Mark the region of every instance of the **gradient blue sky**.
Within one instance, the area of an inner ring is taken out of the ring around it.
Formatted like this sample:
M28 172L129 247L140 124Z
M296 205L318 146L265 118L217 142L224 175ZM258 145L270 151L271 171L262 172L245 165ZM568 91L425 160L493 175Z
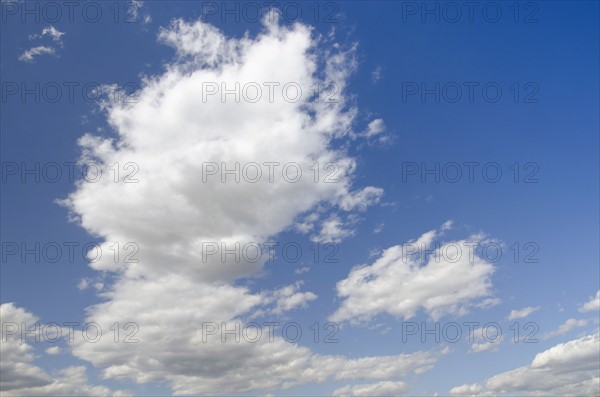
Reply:
M534 355L560 343L597 331L598 312L581 313L577 310L599 290L599 144L599 47L599 2L590 1L520 2L520 20L515 23L512 2L499 2L503 15L497 23L486 22L477 8L472 24L465 15L456 23L406 14L407 1L352 1L337 3L334 23L302 19L325 36L333 26L338 41L358 43L356 54L358 66L347 87L360 110L356 120L357 129L362 131L373 118L382 118L391 141L381 145L353 139L348 150L357 159L356 184L382 187L385 192L380 203L359 214L355 234L341 242L336 256L340 263L292 264L281 261L265 265L266 276L251 281L256 291L293 283L299 278L293 270L309 265L302 289L319 295L306 309L293 311L288 317L307 326L316 321L322 323L339 307L341 299L336 296L335 283L346 277L353 266L373 263L370 253L416 238L452 219L454 225L447 238L458 239L480 232L507 245L533 243L540 249L535 255L537 263L514 262L506 249L492 277L494 295L502 302L487 309L475 308L462 317L446 316L439 321L497 321L506 332L511 322L506 320L509 311L526 307L540 307L526 319L539 324L539 336L555 330L569 318L588 319L587 325L532 344L502 342L497 352L468 353L469 344L457 343L426 374L407 376L411 395L447 394L452 387L484 381L493 375L530 364ZM0 70L4 95L7 82L57 82L140 83L140 74L157 75L174 56L174 50L157 42L158 31L176 17L193 22L201 13L201 1L144 1L139 18L149 14L152 22L116 23L108 16L93 24L76 18L76 22L23 21L3 9ZM82 100L35 103L30 96L24 102L16 95L1 100L1 162L71 162L81 155L76 140L85 133L106 126L106 118L94 104ZM79 280L97 274L83 260L51 264L17 260L2 261L0 283L2 303L13 302L47 322L83 321L86 308L102 300L93 289L78 290ZM25 183L8 176L1 193L1 242L86 242L98 240L69 219L67 210L55 203L76 188L66 177L55 183ZM307 340L301 343L319 354L335 354L355 358L441 348L443 344L401 341L401 319L382 313L375 322L391 328L385 333L367 326L343 325L336 344L315 344ZM473 184L464 177L455 183L402 174L408 162L420 164L478 162L499 164L504 174L499 183L488 183L477 172ZM55 356L44 355L47 343L33 346L40 357L34 362L49 372L70 365L87 365L91 383L141 394L170 394L168 383L139 383L101 379L101 370L67 353ZM402 100L408 82L433 86L437 84L478 82L473 102L464 95L457 103L414 95ZM43 55L28 63L17 59L34 41L28 38L50 25L65 34L55 56ZM236 38L248 30L252 36L261 29L260 24L208 16L205 21ZM273 391L283 395L328 394L350 382L329 381ZM523 180L525 163L535 163L536 183L514 182L511 164L519 163ZM492 81L502 87L502 96L496 104L482 99L480 87ZM277 237L281 241L297 241L308 247L308 236L289 230ZM524 103L528 82L539 88L534 103ZM432 321L422 310L411 321ZM524 14L535 11L534 20L524 24ZM518 102L514 100L514 83L520 83ZM311 3L303 3L304 14L309 15ZM373 230L383 224L380 234Z

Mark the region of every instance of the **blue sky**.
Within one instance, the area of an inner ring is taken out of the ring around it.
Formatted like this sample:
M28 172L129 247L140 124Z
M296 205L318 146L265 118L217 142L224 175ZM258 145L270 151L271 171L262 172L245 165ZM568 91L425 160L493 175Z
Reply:
M111 3L77 2L72 21L64 4L58 19L41 2L2 2L1 49L2 262L0 279L3 331L3 392L11 394L107 394L119 391L136 395L205 394L358 395L509 394L598 394L598 344L599 238L599 6L597 2L477 2L471 18L463 2L457 20L449 3L385 1L278 3L284 15L276 22L255 21L245 3L176 2L155 1ZM299 161L309 179L309 158L340 166L339 183L219 183L218 176L203 184L202 163L223 162ZM303 108L276 97L275 103L236 104L228 97L203 103L197 94L205 82L298 82L305 92L317 80L340 88L334 104L302 99ZM203 322L298 322L304 335L295 348L283 339L245 346L197 341ZM301 260L291 263L279 249L275 260L264 263L199 263L198 241L295 243L304 249ZM98 322L106 333L100 343L23 341L3 324L31 321L32 314L42 323ZM408 322L429 326L468 322L497 323L504 334L501 342L490 344L462 339L455 343L401 336ZM476 257L438 265L429 254L404 258L391 248L421 238L435 244L477 242ZM81 171L69 179L65 166L54 184L42 171L49 165L82 160L101 164L104 174L100 183L81 182ZM139 342L131 346L111 342L110 323L137 323ZM91 99L83 87L98 87L106 93L111 83L137 94L128 104L105 95L104 102ZM108 247L115 243L139 245L139 264L114 263ZM53 264L41 248L39 264L32 254L21 257L22 245L33 246L62 245L62 256ZM336 323L338 343L314 343L310 326L317 322L322 330L327 322ZM513 322L535 326L537 343L514 342ZM103 241L103 260L89 265L82 257L82 245ZM480 249L491 242L501 248L502 258L490 261ZM313 260L313 251L334 253L334 263ZM137 166L140 183L126 184L121 179ZM121 180L111 183L111 164L118 161ZM87 379L58 373L66 367L80 375L84 367ZM583 363L580 370L565 375L573 360ZM64 244L78 243L71 261ZM103 12L94 23L91 16L97 6ZM23 368L20 377L4 368ZM61 98L52 100L55 87L60 87ZM59 345L58 355L45 351Z

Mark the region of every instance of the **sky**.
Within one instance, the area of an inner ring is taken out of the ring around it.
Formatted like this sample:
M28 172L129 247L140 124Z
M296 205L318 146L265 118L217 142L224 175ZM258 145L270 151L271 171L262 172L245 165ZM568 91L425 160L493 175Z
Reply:
M48 2L1 0L0 31L1 226L0 307L1 332L0 387L1 395L368 395L598 395L600 391L600 301L599 126L600 14L598 1L443 2L381 1L311 2L94 1Z

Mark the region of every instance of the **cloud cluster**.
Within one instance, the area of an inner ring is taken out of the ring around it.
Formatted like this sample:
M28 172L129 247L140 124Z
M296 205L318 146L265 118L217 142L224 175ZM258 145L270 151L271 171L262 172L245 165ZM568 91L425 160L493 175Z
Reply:
M594 334L557 345L536 355L530 365L496 375L490 378L482 384L475 384L458 386L450 390L450 395L492 395L510 393L517 393L521 395L598 395L600 391L600 378L598 372L600 365L600 357L598 353L598 347L600 343L599 334Z
M97 321L103 329L114 323L134 322L139 325L139 331L135 336L139 343L117 344L110 338L103 338L97 343L86 343L82 340L76 340L73 347L75 355L102 369L105 377L115 379L132 379L137 382L170 381L175 394L206 394L277 390L313 382L371 379L385 380L404 376L409 373L429 370L441 355L437 351L420 351L412 353L352 359L340 356L316 354L307 348L285 342L279 329L268 335L264 333L255 343L241 337L238 344L234 342L235 335L226 336L226 344L220 337L223 330L235 330L235 322L247 323L247 316L251 316L264 304L272 300L269 296L254 294L240 287L209 284L202 285L180 276L172 275L153 282L146 280L128 280L116 287L109 301L90 307L87 322ZM202 325L207 322L218 323L219 332L216 337L206 337ZM277 295L290 296L289 292Z
M72 366L59 370L52 375L33 363L37 357L31 344L23 338L21 332L14 332L12 325L16 325L19 331L23 324L29 329L40 319L11 302L0 305L0 316L2 320L0 350L2 360L0 360L0 391L12 396L46 396L67 395L90 396L107 396L111 395L118 396L127 394L120 391L114 392L103 386L89 385L85 366ZM48 354L57 354L57 346L47 349Z
M347 76L353 71L352 50L324 50L308 27L298 24L288 28L269 21L257 37L228 38L213 26L199 21L174 20L168 29L161 30L159 40L176 48L178 60L167 65L163 75L145 78L136 103L111 103L106 105L107 117L117 134L117 138L86 135L80 139L85 159L92 159L106 168L102 171L111 174L111 164L135 163L138 167L137 183L115 183L108 177L96 183L82 183L64 202L86 230L109 241L135 241L139 246L139 264L116 263L110 258L103 258L92 265L96 270L124 272L129 277L157 277L172 273L183 274L201 281L229 281L256 273L265 261L222 261L220 254L203 259L203 243L214 242L231 247L237 244L260 243L294 225L301 215L319 208L338 209L342 213L329 216L317 216L316 225L328 239L336 241L353 234L344 227L350 213L376 203L383 190L373 187L352 189L355 161L334 141L350 134L356 110L344 97ZM294 162L304 176L294 183L281 178L282 166L275 168L273 181L264 176L255 184L242 179L237 184L231 175L224 184L219 176L203 179L207 163L225 164L222 169L235 169L236 164L267 163L288 164ZM223 101L220 95L202 97L207 82L216 82L228 89L249 82L276 82L272 102L265 93L257 102L236 101L232 94ZM283 100L283 84L293 81L306 90L319 81L333 81L341 89L339 99L333 103L312 100L307 94L297 102ZM335 165L335 182L314 181L314 163Z
M418 254L409 254L402 244L386 249L373 264L359 266L352 269L347 278L337 283L337 294L343 300L338 310L329 318L333 321L343 321L348 320L356 322L368 321L377 314L386 313L404 319L409 319L415 316L419 310L424 310L434 321L447 314L462 315L472 306L486 304L489 300L492 293L491 277L494 271L494 266L480 257L473 251L473 255L469 255L469 244L476 244L483 241L483 236L476 235L464 240L446 242L434 249L431 255L426 254L435 241L446 230L450 228L450 223L446 223L438 230L433 230L423 234L419 239L408 243L427 248ZM449 246L459 247L462 254L454 257L440 253L449 251Z
M102 369L103 376L110 379L130 379L136 382L167 381L175 394L205 394L279 390L310 382L397 379L411 372L422 372L431 368L441 354L437 351L358 358L316 354L308 348L286 342L280 335L265 336L255 342L225 343L219 338L204 339L203 326L209 321L229 330L261 313L275 316L304 307L317 296L300 290L300 283L269 291L252 291L235 280L258 273L264 263L218 255L203 259L202 242L214 242L232 247L236 243L259 242L293 227L304 217L316 229L338 240L352 233L338 230L354 222L353 213L377 202L383 190L373 187L353 189L355 162L337 142L356 138L352 128L357 111L345 95L346 79L354 71L353 49L327 44L305 25L282 26L276 21L265 21L264 29L255 37L229 38L212 26L199 21L176 20L159 34L159 40L175 48L177 60L165 66L164 74L145 78L137 102L104 104L107 115L117 137L104 137L87 134L80 139L84 159L92 159L105 166L135 162L139 167L138 184L117 183L107 180L92 184L81 183L63 203L87 231L108 241L134 241L139 245L138 263L117 262L110 258L93 263L92 268L117 274L117 281L102 294L104 301L87 309L86 321L108 327L115 322L139 324L138 343L118 344L106 337L97 343L74 340L72 353ZM296 102L283 100L282 85L274 86L273 102L267 95L253 102L203 94L207 82L224 83L229 90L239 82L294 82L306 89L317 82L333 82L340 90L336 102L315 101L306 95ZM238 164L273 162L298 164L307 177L294 183L278 178L251 183L213 178L203 179L203 165L209 162L226 165L231 170ZM335 183L315 183L311 168L316 164L335 164Z
M20 55L18 59L25 62L34 62L35 58L41 55L50 55L57 56L56 47L49 44L47 45L40 45L32 47L26 50ZM42 30L41 34L34 34L29 37L30 40L40 40L46 38L50 38L52 44L58 45L59 47L63 47L62 36L66 34L57 30L54 26L50 25Z

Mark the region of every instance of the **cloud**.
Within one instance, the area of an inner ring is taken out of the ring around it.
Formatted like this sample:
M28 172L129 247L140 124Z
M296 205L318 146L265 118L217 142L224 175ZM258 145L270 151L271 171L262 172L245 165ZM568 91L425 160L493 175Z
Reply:
M600 378L597 373L600 365L600 358L598 354L599 334L587 336L557 345L536 355L530 365L502 373L491 377L482 384L466 385L456 387L450 390L451 395L465 395L476 394L480 395L513 393L523 395L598 395L600 391Z
M64 34L65 36L65 32L61 32L54 27L55 26L50 25L42 30L42 33L38 35L39 34L30 35L30 40L39 39L47 36L51 38L54 42L58 44L62 47L63 43L61 38Z
M578 320L572 318L567 320L562 324L555 330L544 334L543 338L548 339L555 336L562 335L577 327L582 327L588 324L587 320L582 319Z
M397 245L385 250L373 264L359 266L352 269L347 278L337 283L337 294L343 300L336 312L330 317L331 321L367 321L379 313L386 313L406 319L412 318L419 310L423 310L435 320L447 314L464 315L470 306L482 304L481 300L491 295L491 276L494 271L493 265L483 260L468 246L482 242L483 236L472 236L467 240L463 240L444 243L433 250L433 254L427 256L423 249L430 250L434 242L444 231L451 227L451 223L446 223L438 230L433 230L423 234L420 238L405 245ZM416 246L421 248L421 254L408 255L407 246ZM462 253L453 257L449 252Z
M464 385L452 388L449 393L451 395L466 396L470 396L481 395L481 386L480 386L476 384L464 384Z
M471 343L469 350L470 353L478 353L486 351L495 352L499 351L499 346L504 339L502 335L496 331L489 331L490 328L483 328L479 327L474 329L469 333L468 339Z
M343 210L347 211L351 211L357 209L361 211L365 210L370 206L379 202L380 199L383 194L383 189L369 186L357 192L352 194L348 194L343 196L340 201L340 206Z
M311 236L311 240L314 242L323 243L339 243L346 238L355 234L355 231L337 215L332 215L326 220L322 222L321 228L319 234Z
M77 285L77 288L81 291L86 290L90 285L90 280L85 278L81 278L83 279L80 279Z
M140 11L144 5L143 1L139 0L131 0L130 3L130 7L128 8L131 12L131 16L132 20L137 21L140 15ZM145 13L141 19L144 24L149 24L152 20L151 16L147 13Z
M385 133L386 129L385 123L382 119L378 118L373 120L368 124L367 129L358 135L364 137L372 143L375 139L380 143L386 143L392 140L392 138L390 135Z
M385 124L382 119L375 119L368 124L368 128L365 132L365 136L369 138L378 135L384 131L385 129Z
M299 268L294 271L295 274L300 275L309 271L311 269L308 267L301 267L303 268Z
M311 292L299 292L299 289L303 282L300 281L296 283L277 290L274 293L274 297L276 302L276 306L273 310L273 313L278 314L298 308L307 308L309 302L317 299L317 295Z
M373 384L363 384L347 386L337 389L333 392L333 396L396 396L407 393L409 389L408 385L401 381L394 382L392 381L385 381Z
M51 355L56 355L61 353L61 351L60 347L56 346L55 346L48 348L45 350L46 354Z
M169 381L175 394L247 393L251 391L284 389L307 383L367 379L383 380L400 377L415 371L427 371L437 360L441 353L435 351L351 359L340 356L314 354L309 348L286 342L279 329L269 336L265 327L262 336L256 343L241 337L237 344L230 334L226 343L221 342L221 334L204 339L203 323L216 323L220 329L234 330L236 323L247 323L246 317L252 315L261 307L272 302L267 294L253 294L241 287L209 284L201 285L187 278L172 275L155 281L141 280L123 280L111 295L109 300L89 308L87 322L96 321L103 329L116 322L123 324L131 322L140 325L135 337L139 343L114 343L111 338L103 338L95 344L76 339L73 346L74 354L102 369L103 376L110 379L131 379L136 382Z
M499 342L492 342L484 341L477 343L473 343L470 348L469 351L473 353L477 353L485 351L489 351L496 352L498 351L498 346Z
M136 103L106 103L103 108L116 135L109 138L85 134L80 140L84 159L93 159L108 171L112 164L136 163L138 183L116 183L102 179L95 184L81 183L62 203L87 232L108 241L135 242L139 248L136 263L115 262L110 257L91 264L93 269L114 274L117 281L101 290L102 302L86 309L86 322L97 322L103 329L114 324L136 324L135 343L117 344L107 338L91 344L77 338L72 345L73 354L100 369L104 378L140 382L168 382L174 394L242 393L285 389L306 383L330 381L387 380L430 369L442 353L435 351L356 358L317 354L305 347L290 343L278 334L252 342L206 337L206 324L216 324L229 330L258 316L298 308L317 298L313 293L299 291L300 283L271 291L251 291L241 280L260 272L265 261L236 260L233 256L207 255L202 243L224 244L230 249L238 244L261 243L291 228L310 213L320 212L309 220L320 232L337 241L350 234L342 228L353 222L353 214L376 202L382 191L374 187L353 188L356 163L337 142L353 138L356 110L346 94L346 81L355 68L354 47L346 48L329 42L304 25L281 26L277 21L264 21L264 29L255 37L229 38L213 26L197 21L174 20L169 27L160 30L159 41L175 48L177 58L166 66L163 74L145 78ZM203 167L208 161L234 170L237 164L272 162L298 164L306 177L292 184L280 177L261 179L257 184L244 181L223 183L219 176L203 179ZM228 89L249 82L281 82L274 89L274 102L266 95L254 102L203 95L207 83L223 82ZM312 101L307 94L296 102L283 99L282 85L291 81L308 90L317 81L333 82L340 88L337 102ZM336 183L315 183L311 167L315 164L336 164Z
M351 235L344 213L361 210L376 202L383 190L368 186L354 191L352 185L355 162L342 148L334 149L330 143L335 139L350 135L356 111L344 97L345 80L351 72L351 53L323 48L307 26L297 24L289 28L266 22L265 30L256 37L228 38L213 26L199 21L189 23L176 19L167 29L161 29L159 40L175 47L179 58L161 75L145 79L136 103L109 103L106 108L108 119L119 136L111 139L87 134L80 139L85 158L92 158L109 172L111 164L135 163L140 170L136 175L139 183L115 183L106 178L92 184L82 184L63 202L86 230L109 241L133 241L139 245L138 264L123 264L104 257L92 265L96 270L125 272L127 277L148 276L153 277L176 272L204 281L228 281L254 274L260 270L264 261L221 261L220 255L203 256L203 243L236 244L261 243L294 225L297 219L319 205L343 212L324 217L320 228L322 240L338 241ZM274 88L274 102L270 102L266 92L256 104L245 101L235 102L232 95L224 103L218 95L203 99L204 82L225 82L229 90L238 82L295 82L308 90L316 80L334 81L342 89L339 100L334 103L312 102L307 94L296 104L283 99L281 85ZM203 178L207 161L233 170L237 164L276 162L283 165L293 162L301 167L303 178L293 184L281 178L282 166L276 169L273 182L265 175L258 183L223 181L219 175ZM322 170L321 182L315 183L311 168L315 163L336 165L336 183L321 183L327 172Z
M35 59L35 57L46 54L56 56L56 52L53 47L43 46L37 46L29 49L23 52L18 58L20 61L29 62L33 62Z
M532 313L540 309L539 307L527 307L517 310L511 310L511 311L507 317L508 321L512 321L512 320L524 318L528 316Z
M599 311L600 309L600 291L599 289L595 296L590 297L590 300L584 304L580 309L579 307L579 311L583 313L593 311Z
M38 45L40 46L35 46L23 52L18 58L20 61L29 62L33 62L36 57L43 55L48 55L57 56L56 49L55 47L48 45ZM61 47L63 46L62 37L65 33L57 30L54 26L50 25L42 30L42 34L34 34L29 36L29 40L37 40L49 37L53 42Z
M372 75L372 81L375 83L379 81L382 77L382 70L381 66L377 66L373 71L371 77Z
M38 366L32 363L36 358L33 347L27 340L23 340L19 330L24 324L27 329L33 328L33 325L39 321L37 317L12 303L5 303L0 305L0 317L2 321L2 330L0 346L1 355L0 366L0 390L13 396L52 396L61 395L90 396L125 395L122 391L114 392L103 386L93 386L88 384L85 366L73 366L62 369L52 376ZM47 354L57 354L60 350L57 346L46 349Z

